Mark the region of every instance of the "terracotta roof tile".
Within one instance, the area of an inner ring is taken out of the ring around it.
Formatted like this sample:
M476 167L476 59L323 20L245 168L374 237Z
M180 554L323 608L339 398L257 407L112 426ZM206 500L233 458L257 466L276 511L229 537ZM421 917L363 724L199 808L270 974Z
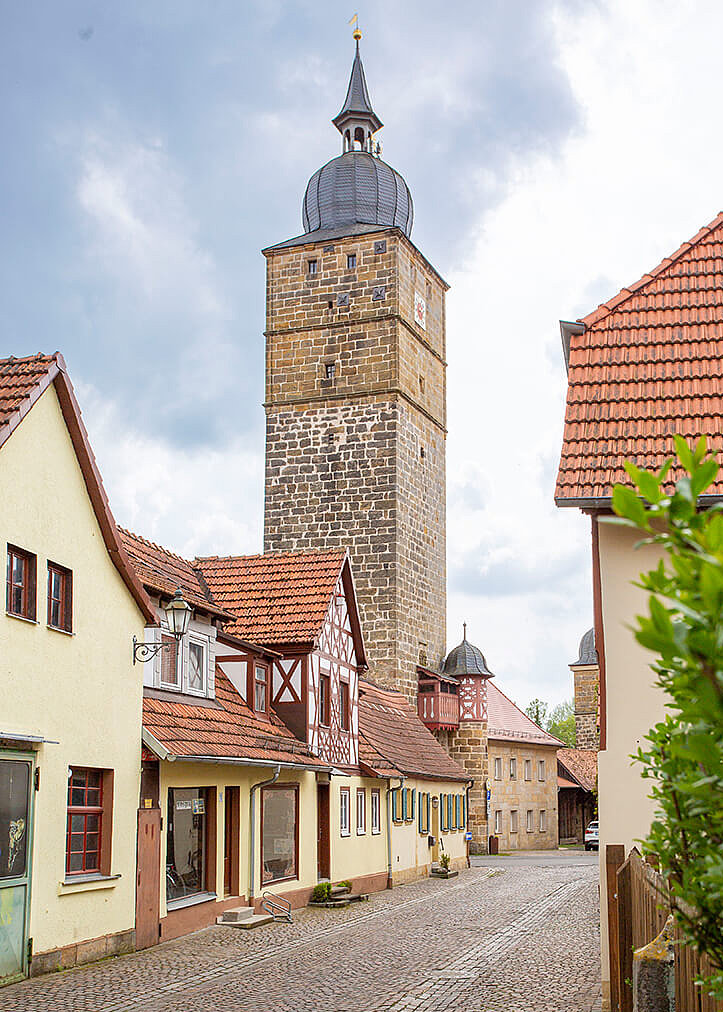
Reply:
M571 335L565 427L555 497L559 505L610 499L615 482L629 482L623 467L625 459L647 469L659 469L668 457L674 456L673 435L679 433L690 441L706 434L711 449L723 448L723 212L661 264L580 321L585 325L584 333ZM723 472L710 492L723 495ZM673 468L671 482L681 475Z
M404 696L397 692L381 689L366 680L359 679L359 719L360 761L382 776L410 775L430 779L469 781L469 775L447 752L421 721Z
M1 434L3 429L19 411L29 408L34 402L33 394L44 389L42 382L57 361L57 355L37 354L29 357L0 359L0 444L3 440Z
M597 785L598 757L597 751L593 750L570 748L561 748L558 752L558 762L563 769L563 774L569 777L586 790L595 792Z
M221 617L231 617L215 602L200 573L195 570L192 563L160 546L118 526L118 532L123 546L139 578L145 586L157 592L172 596L179 586L186 601L197 608Z
M225 630L243 639L268 645L313 642L321 630L346 554L344 549L323 551L273 552L251 556L198 558L192 563L202 576L217 603L235 616Z
M541 728L535 723L501 691L495 683L487 680L488 700L488 735L490 739L525 742L531 744L561 747L564 743Z
M212 707L154 698L146 696L143 701L143 727L173 755L277 761L329 768L327 764L311 754L305 745L292 734L274 713L268 720L251 710L220 668L216 666L216 707Z

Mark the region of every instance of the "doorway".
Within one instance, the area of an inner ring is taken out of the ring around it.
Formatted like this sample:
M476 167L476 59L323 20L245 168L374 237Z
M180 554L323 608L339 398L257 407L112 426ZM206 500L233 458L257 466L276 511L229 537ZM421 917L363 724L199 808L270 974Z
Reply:
M28 971L28 945L29 907L32 858L32 830L33 798L32 794L33 756L21 753L2 752L0 756L0 985L25 977Z
M225 788L224 847L224 893L226 897L239 895L239 873L240 827L239 823L240 803L240 790L238 786Z
M439 805L440 803L439 798L436 794L431 800L432 811L431 828L431 834L434 839L434 843L431 848L431 856L432 862L437 863L439 860L439 830L440 820Z
M319 783L317 787L317 872L319 880L331 878L330 843L330 785Z

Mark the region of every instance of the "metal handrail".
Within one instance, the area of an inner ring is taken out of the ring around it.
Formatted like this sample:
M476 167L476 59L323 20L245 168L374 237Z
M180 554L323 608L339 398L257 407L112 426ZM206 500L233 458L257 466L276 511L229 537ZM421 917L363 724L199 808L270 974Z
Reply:
M273 895L266 890L262 896L261 907L269 914L273 917L274 921L281 920L285 920L292 924L291 904L287 899Z

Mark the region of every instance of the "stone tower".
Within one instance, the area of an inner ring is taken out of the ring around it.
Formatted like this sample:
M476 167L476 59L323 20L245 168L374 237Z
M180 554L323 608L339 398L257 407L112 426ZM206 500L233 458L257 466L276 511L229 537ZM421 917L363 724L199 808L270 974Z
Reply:
M574 677L574 708L577 748L599 750L599 663L595 644L594 629L589 629L580 641L579 658L570 666Z
M374 136L382 124L372 109L359 50L359 33L345 105L333 121L342 136L342 153L312 175L303 200L303 234L264 250L267 263L266 393L265 551L349 545L371 670L379 683L403 691L416 708L418 662L438 667L444 655L446 611L445 452L446 419L445 304L446 283L410 240L414 208L404 178L381 159Z

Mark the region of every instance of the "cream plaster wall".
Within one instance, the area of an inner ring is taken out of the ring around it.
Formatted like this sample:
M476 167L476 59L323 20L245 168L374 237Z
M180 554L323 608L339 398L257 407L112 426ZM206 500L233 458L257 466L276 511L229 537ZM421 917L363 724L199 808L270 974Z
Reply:
M552 747L490 739L489 744L489 780L491 795L489 829L490 834L498 837L500 851L523 850L557 849L558 842L557 750ZM514 809L518 812L518 832L511 832L511 813ZM533 831L529 834L526 829L527 810L533 810ZM545 781L538 780L538 760L545 760ZM517 774L514 780L510 778L510 758L517 758ZM525 759L532 762L532 780L525 781ZM498 758L502 760L502 779L495 779L495 762ZM497 833L495 829L495 811L501 811L501 832ZM546 811L544 833L539 830L540 810Z
M601 896L606 896L605 849L606 844L623 844L627 851L648 832L654 809L649 796L649 788L630 759L651 727L664 716L664 694L653 685L654 675L649 666L653 656L637 644L629 628L636 615L645 611L645 593L632 585L642 571L655 567L661 557L661 551L652 545L635 550L641 535L621 526L600 522L599 539L606 680L606 705L607 737L605 750L600 752L598 772L599 796ZM606 904L601 904L602 983L609 983L609 972Z
M225 795L226 788L239 786L239 877L240 895L248 896L250 883L250 794L252 785L262 783L273 776L273 767L256 767L176 761L160 763L160 801L163 823L161 842L161 918L167 914L165 873L168 788L216 788L216 852L214 857L216 866L216 894L223 899L224 867ZM263 885L261 881L261 790L256 791L255 806L255 857L254 862L255 896L259 898L265 888L275 892L286 892L315 885L317 880L316 823L316 775L311 771L282 769L276 784L298 784L299 858L297 879Z
M144 619L107 553L53 387L44 393L0 451L0 545L10 542L37 555L37 623L32 623L0 614L0 731L34 734L59 743L42 745L36 755L41 771L41 786L35 797L35 822L30 927L36 953L134 927L136 823L140 781L140 738L142 695L142 667L132 665L132 636L143 638ZM67 786L69 765L114 769L113 839L111 873L121 877L105 888L63 887L65 875ZM73 635L55 631L47 627L47 559L73 570Z
M388 865L387 847L386 790L388 781L355 776L331 777L330 793L331 882L336 882L357 877L386 873ZM340 790L347 787L350 792L350 836L343 837L340 831ZM366 832L362 834L357 833L356 816L356 796L358 788L364 788L366 792ZM371 809L371 790L380 790L380 833L372 834Z

